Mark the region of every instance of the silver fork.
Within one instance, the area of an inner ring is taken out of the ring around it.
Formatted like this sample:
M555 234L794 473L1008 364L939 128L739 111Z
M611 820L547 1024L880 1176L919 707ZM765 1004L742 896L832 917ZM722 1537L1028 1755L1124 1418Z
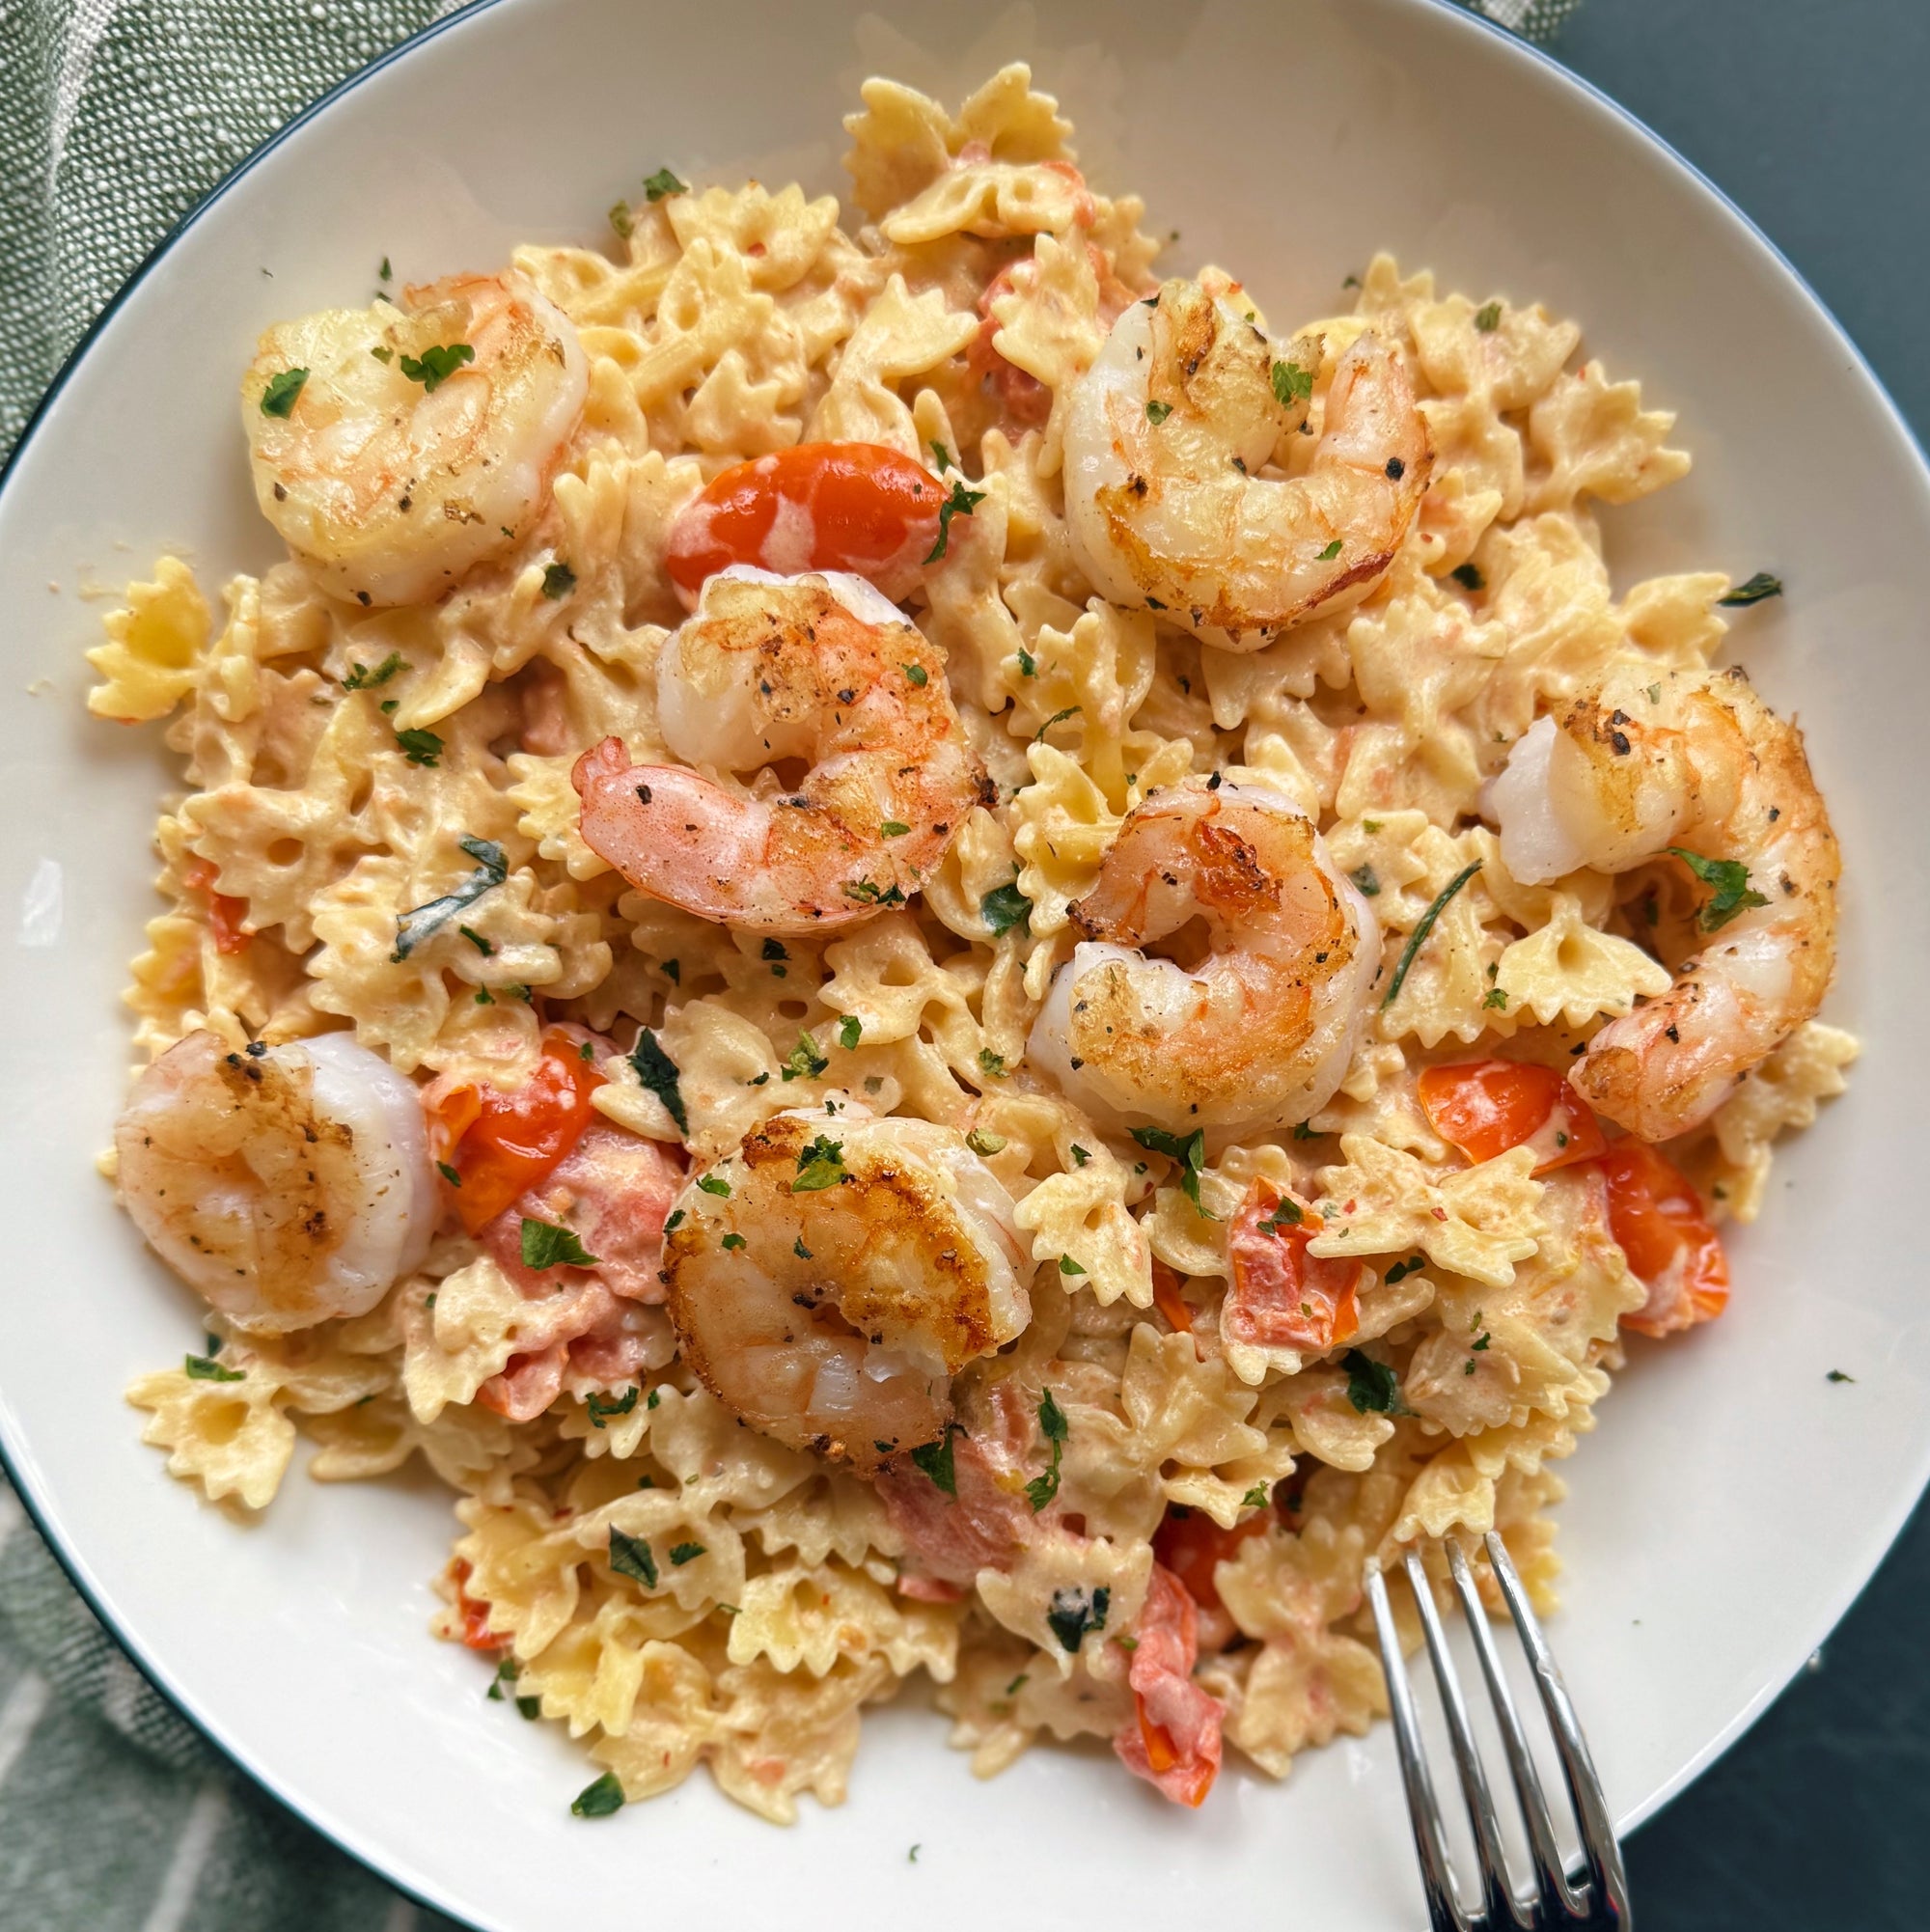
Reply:
M1447 1542L1446 1551L1500 1728L1530 1846L1535 1885L1526 1899L1517 1895L1506 1865L1499 1823L1435 1601L1418 1552L1404 1559L1440 1694L1477 1852L1481 1894L1477 1910L1467 1909L1448 1866L1439 1810L1420 1736L1413 1696L1382 1573L1372 1569L1365 1580L1385 1669L1416 1847L1434 1932L1629 1932L1630 1918L1625 1875L1611 1818L1568 1693L1500 1535L1490 1532L1484 1540L1493 1571L1531 1664L1580 1831L1586 1875L1579 1887L1571 1886L1562 1867L1544 1798L1468 1559L1457 1542Z

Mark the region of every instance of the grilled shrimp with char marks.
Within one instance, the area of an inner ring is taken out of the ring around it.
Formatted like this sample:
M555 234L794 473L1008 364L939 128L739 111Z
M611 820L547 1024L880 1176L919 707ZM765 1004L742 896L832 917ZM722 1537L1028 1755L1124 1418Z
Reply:
M942 654L868 582L836 571L785 577L737 566L705 580L699 608L665 644L657 668L660 731L681 765L631 765L619 739L609 738L580 759L574 772L583 840L639 889L706 920L765 933L798 935L848 924L905 901L936 869L971 809L997 796L949 696ZM809 766L793 788L782 787L772 767L791 759ZM716 773L760 773L749 791L729 787Z
M1084 939L1059 972L1031 1034L1027 1056L1101 1122L1209 1128L1298 1122L1326 1103L1339 1084L1365 1022L1380 952L1378 925L1368 904L1333 861L1311 821L1291 799L1265 785L1193 780L1156 792L1129 813L1089 892L1068 909ZM1145 953L1147 945L1179 937L1197 921L1204 925L1206 952L1194 966Z
M327 310L268 329L242 382L241 400L258 501L264 515L333 594L368 605L400 605L435 599L472 567L510 549L547 506L551 483L588 395L588 362L569 318L521 278L463 275L406 290L400 308L382 301L366 311Z
M1280 344L1257 325L1239 285L1210 271L1197 282L1169 281L1155 297L1126 307L1073 394L1065 438L1065 506L1070 535L1091 581L1117 604L1162 608L1167 618L1224 649L1254 651L1296 621L1363 597L1391 563L1428 483L1433 453L1409 375L1393 346L1377 333L1363 332L1340 356L1326 396L1321 433L1304 475L1263 474L1284 439L1302 428L1324 346L1319 333Z
M276 1334L367 1311L426 1255L438 1213L425 1120L415 1085L344 1033L234 1052L212 1032L185 1035L141 1072L117 1124L118 1184L128 1213L157 1254L212 1307L244 1331Z
M1708 941L1676 966L1672 987L1597 1032L1569 1077L1587 1104L1646 1143L1670 1139L1705 1119L1743 1077L1818 1009L1833 977L1840 852L1797 728L1774 716L1739 669L1689 675L1624 665L1558 717L1543 717L1518 741L1489 792L1505 866L1521 881L1545 883L1582 867L1621 873L1671 851L1711 889L1697 921Z
M750 1425L790 1446L827 1455L868 1474L945 1435L952 1415L951 1377L1018 1335L1030 1319L1026 1252L1004 1186L955 1130L912 1118L875 1118L853 1111L781 1113L751 1132L738 1148L681 1193L664 1245L669 1309L685 1359L708 1388Z

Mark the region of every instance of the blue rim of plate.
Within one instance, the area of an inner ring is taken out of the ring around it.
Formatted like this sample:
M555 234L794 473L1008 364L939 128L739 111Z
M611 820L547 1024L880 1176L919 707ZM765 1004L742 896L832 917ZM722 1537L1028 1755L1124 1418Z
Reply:
M1721 187L1637 116L1545 50L1480 14L1464 0L1396 0L1457 19L1466 31L1488 36L1631 130L1674 165L1764 250L1829 326L1882 403L1892 428L1916 458L1926 489L1930 489L1930 458L1877 373L1835 316L1783 252ZM347 93L438 39L510 0L469 0L455 12L431 22L339 82L258 146L173 225L106 304L55 374L0 470L0 492L65 388L125 302L191 228L265 157ZM305 1810L214 1730L105 1609L20 1477L0 1434L0 1464L31 1522L82 1600L149 1684L222 1759L329 1843L412 1902L477 1932L472 1921L391 1873ZM1639 1808L1629 1831L1647 1821L1725 1753L1793 1681L1795 1670L1779 1683L1765 1688L1680 1771ZM1887 1558L1921 1497L1919 1492L1889 1526L1875 1571ZM1829 1623L1833 1630L1870 1580L1866 1575L1841 1595Z

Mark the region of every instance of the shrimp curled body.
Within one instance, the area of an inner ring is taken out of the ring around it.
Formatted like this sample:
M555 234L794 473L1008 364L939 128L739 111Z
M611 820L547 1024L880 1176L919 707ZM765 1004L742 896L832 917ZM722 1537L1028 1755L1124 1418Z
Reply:
M666 642L657 670L660 731L682 766L632 766L614 737L588 752L574 769L584 841L642 891L707 920L767 933L798 935L851 923L906 900L934 870L970 810L996 797L948 694L943 658L906 619L864 580L833 572L787 578L738 566L706 579L698 611ZM794 788L783 787L771 766L794 759L810 766ZM711 774L758 772L748 793Z
M543 296L517 277L458 276L406 290L400 308L382 301L368 311L325 311L268 329L242 382L242 410L260 509L332 593L366 604L396 605L433 600L475 566L506 551L539 514L587 395L588 364L571 322ZM304 372L291 404L276 408L275 382Z
M212 1307L247 1332L279 1333L366 1312L426 1255L438 1211L425 1121L414 1085L344 1033L235 1053L211 1032L196 1032L167 1050L140 1074L116 1127L119 1187L129 1214L157 1254Z
M1070 907L1071 922L1086 937L1058 974L1033 1030L1027 1054L1102 1121L1208 1128L1298 1122L1326 1103L1339 1084L1368 1015L1368 997L1380 961L1379 928L1370 907L1330 857L1312 823L1288 797L1263 785L1191 782L1154 793L1128 814L1089 892ZM1197 966L1144 955L1144 947L1180 933L1197 919L1206 925L1208 953Z
M1267 473L1305 423L1324 344L1317 333L1280 345L1257 326L1237 285L1211 274L1198 282L1169 281L1155 298L1126 307L1073 394L1065 436L1066 511L1073 542L1092 582L1117 604L1164 609L1167 620L1226 649L1252 651L1314 612L1340 608L1365 594L1389 566L1428 483L1433 453L1410 379L1393 346L1373 332L1362 333L1339 358L1327 393L1321 432L1304 474Z
M1696 676L1623 669L1558 718L1543 717L1518 741L1489 793L1506 867L1524 882L1547 882L1584 866L1623 872L1675 848L1746 869L1748 895L1738 906L1709 902L1700 920L1709 941L1676 966L1670 989L1598 1031L1569 1077L1588 1105L1646 1143L1667 1140L1706 1119L1743 1076L1819 1008L1834 971L1840 851L1796 728L1772 714L1738 669Z
M663 1249L669 1306L685 1359L708 1388L750 1425L793 1447L830 1456L868 1473L945 1435L951 1417L951 1376L1019 1334L1030 1318L1025 1254L1006 1190L956 1131L912 1118L875 1119L853 1108L838 1114L788 1112L774 1116L680 1196Z

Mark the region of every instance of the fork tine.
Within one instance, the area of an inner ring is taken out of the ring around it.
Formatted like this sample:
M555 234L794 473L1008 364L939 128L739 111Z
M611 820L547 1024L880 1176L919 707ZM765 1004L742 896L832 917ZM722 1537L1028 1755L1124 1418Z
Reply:
M1383 1576L1378 1568L1370 1567L1365 1579L1381 1652L1415 1843L1433 1932L1475 1932L1459 1904L1448 1867L1442 1836L1441 1820L1423 1753L1410 1686Z
M1466 1705L1426 1572L1418 1552L1410 1550L1404 1563L1414 1594L1449 1733L1451 1747L1475 1838L1485 1914L1498 1925L1507 1920L1522 1926L1529 1922L1515 1907L1492 1795L1474 1741Z
M1566 1885L1541 1783L1530 1753L1473 1573L1460 1544L1450 1539L1446 1543L1449 1564L1462 1600L1466 1619L1503 1737L1516 1796L1527 1825L1537 1884L1544 1907L1553 1908L1558 1901L1569 1911L1579 1911L1579 1903Z
M1579 1821L1596 1914L1622 1927L1628 1923L1628 1897L1624 1867L1600 1783L1565 1685L1500 1534L1490 1532L1484 1538L1492 1569L1532 1664L1543 1705L1555 1738L1572 1804Z

